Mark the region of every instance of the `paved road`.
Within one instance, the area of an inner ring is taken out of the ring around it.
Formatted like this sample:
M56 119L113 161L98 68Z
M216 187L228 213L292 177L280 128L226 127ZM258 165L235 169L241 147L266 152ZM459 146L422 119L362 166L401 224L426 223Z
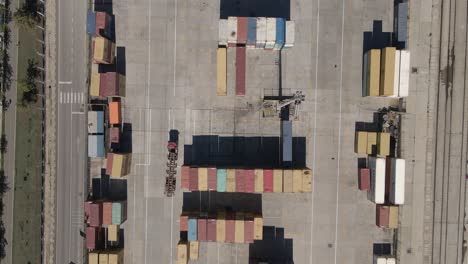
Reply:
M58 81L58 116L57 163L57 188L56 263L83 263L83 238L79 235L83 227L83 214L82 205L85 182L85 177L87 171L86 146L86 122L85 109L87 94L86 82L87 74L87 41L85 29L85 23L87 7L87 1L57 1L57 30L58 34L57 41L58 63L57 71Z

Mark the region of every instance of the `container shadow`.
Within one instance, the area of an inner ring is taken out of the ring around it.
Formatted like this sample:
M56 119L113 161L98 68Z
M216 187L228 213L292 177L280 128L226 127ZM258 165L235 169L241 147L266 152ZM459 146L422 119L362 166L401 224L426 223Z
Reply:
M228 16L249 17L280 17L290 21L290 0L221 0L220 7L220 18L225 20Z
M392 244L390 243L374 243L373 246L373 255L381 256L384 255L392 255Z
M355 130L356 132L360 131L375 132L380 132L382 131L381 126L382 122L381 121L380 114L376 112L374 113L373 114L373 121L371 122L363 122L361 121L355 122Z
M208 192L183 192L183 205L182 212L201 212L210 214L214 214L221 210L259 214L262 214L262 203L261 194L241 193L223 193L212 191Z
M116 72L125 76L126 76L126 51L125 47L118 46L116 50L116 66L115 70Z
M95 12L106 12L109 14L113 14L113 0L95 0L94 3L94 7Z
M200 135L198 136L193 136L193 145L184 145L184 165L199 166L227 167L232 168L238 167L245 168L280 168L282 167L301 168L306 168L305 156L306 150L306 137L294 137L292 142L293 162L290 164L282 164L281 159L281 137L229 137Z
M285 239L284 234L284 228L279 228L272 226L263 226L263 240L256 240L251 244L249 246L249 264L265 263L276 264L293 264L293 239Z
M121 140L116 149L116 152L121 153L132 153L132 124L130 123L124 123L122 127L122 131Z

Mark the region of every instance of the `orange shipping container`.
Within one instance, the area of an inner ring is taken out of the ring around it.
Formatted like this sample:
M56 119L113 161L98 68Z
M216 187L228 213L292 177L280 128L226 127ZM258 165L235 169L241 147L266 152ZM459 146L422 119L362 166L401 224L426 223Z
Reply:
M302 174L303 174L302 170L293 170L293 192L295 193L302 192L302 184L303 186L302 178Z
M282 192L283 190L283 170L281 169L274 169L273 172L273 192L278 193Z
M288 193L294 192L293 191L293 171L289 169L287 170L283 170L283 192Z
M225 242L226 240L226 217L226 213L223 211L222 211L218 213L216 224L216 241L219 242Z
M207 168L198 168L198 187L200 191L207 191L208 189L208 172Z
M253 190L257 193L263 193L264 186L263 179L263 169L255 169L255 190Z
M263 238L263 219L261 215L256 215L254 218L254 240L262 240Z
M226 192L235 192L236 183L235 180L235 169L227 169L226 187Z
M312 170L308 169L304 169L303 171L302 169L302 191L305 192L312 192Z
M240 212L236 214L235 227L235 242L238 243L244 243L244 221L244 214Z
M104 202L103 205L103 224L106 225L112 224L112 202Z
M189 244L190 248L189 257L190 260L197 260L199 255L199 241L190 241Z
M121 119L121 103L117 101L113 101L115 102L109 102L109 123L112 124L120 124L122 120Z
M188 231L188 215L184 213L182 213L182 215L180 217L180 231Z

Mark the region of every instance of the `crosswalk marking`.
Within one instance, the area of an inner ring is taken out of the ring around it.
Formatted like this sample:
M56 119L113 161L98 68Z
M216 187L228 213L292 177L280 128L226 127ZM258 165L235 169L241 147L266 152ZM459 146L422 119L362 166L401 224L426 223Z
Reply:
M84 104L85 102L85 96L83 92L59 92L59 103L62 104Z

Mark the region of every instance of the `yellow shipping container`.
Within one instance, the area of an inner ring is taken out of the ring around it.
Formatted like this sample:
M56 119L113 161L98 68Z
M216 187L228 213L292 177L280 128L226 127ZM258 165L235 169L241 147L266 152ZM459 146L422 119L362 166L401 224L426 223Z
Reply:
M109 264L123 264L124 262L124 253L123 249L119 249L121 250L109 252L108 256L108 260Z
M95 37L94 40L94 50L93 59L97 62L104 62L108 63L108 60L107 56L109 47L109 40L106 39L102 37Z
M285 169L284 171L283 169L283 192L288 193L294 192L293 191L293 171L289 169Z
M395 64L395 59L396 47L387 47L382 50L381 64L380 75L381 73L380 84L380 91L379 96L392 96L394 92Z
M255 172L255 190L253 190L257 193L263 193L264 188L263 177L263 169L256 169Z
M107 253L100 253L99 256L99 264L109 264L109 258Z
M261 215L257 215L255 216L254 217L254 240L262 240L263 238L263 219Z
M218 213L216 224L216 241L219 242L225 242L226 225L225 222L226 216L225 212L222 211Z
M88 254L88 264L98 264L99 258L99 254L95 252L91 252L89 253Z
M224 46L223 48L218 48L217 53L217 95L220 96L226 96L227 94L227 50Z
M131 161L131 154L121 154L113 153L112 168L111 175L109 176L119 178L127 175L130 173Z
M197 241L190 241L189 243L190 247L189 258L191 260L197 260L199 255L199 242Z
M283 192L283 188L282 190L283 184L283 170L281 169L274 169L273 172L273 192L278 193L279 193Z
M377 154L381 156L389 156L390 152L390 133L384 132L379 132L377 138Z
M238 243L243 243L245 242L244 237L244 214L239 212L236 214L235 225L235 242Z
M177 264L187 264L188 262L188 257L189 251L187 243L187 241L179 241L178 245L177 246Z
M368 65L367 70L367 82L368 96L379 96L380 78L380 69L381 51L377 49L373 49L368 51L367 55L368 61L367 60Z
M235 169L227 169L226 187L226 192L235 192L236 183L235 180Z
M93 73L95 72L91 73L91 77L90 90L89 95L92 96L99 96L100 92L100 74L98 73Z
M367 154L373 154L373 146L377 144L377 133L375 132L368 132L367 137Z
M389 228L394 229L398 228L398 224L399 210L398 206L389 206Z
M291 190L295 193L297 193L302 192L302 188L303 182L302 177L303 171L301 170L293 170L293 190Z
M117 225L108 225L107 232L108 230L108 241L114 242L118 241L119 226Z
M368 136L368 132L364 131L356 131L355 138L355 153L362 154L366 154L367 152L367 146Z
M312 192L312 170L308 169L304 169L303 171L302 169L302 191L305 192Z
M198 189L201 191L207 191L208 189L208 172L207 168L198 168Z

